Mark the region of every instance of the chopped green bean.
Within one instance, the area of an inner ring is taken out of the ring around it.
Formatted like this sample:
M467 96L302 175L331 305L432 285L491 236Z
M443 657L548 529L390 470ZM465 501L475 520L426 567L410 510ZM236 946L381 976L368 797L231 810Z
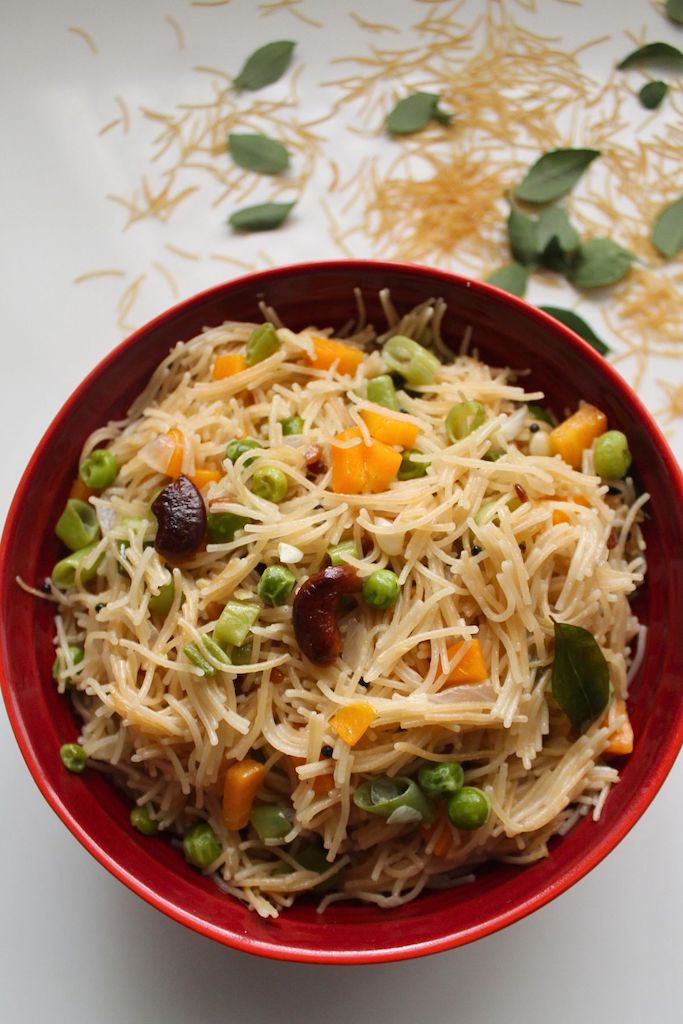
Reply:
M286 496L288 488L288 482L286 474L278 467L272 466L261 466L255 470L250 483L250 490L259 497L274 503L280 503Z
M481 426L486 420L485 408L479 402L472 400L458 402L453 405L446 417L445 426L447 436L451 444L463 439Z
M394 607L400 592L400 585L397 575L392 570L382 569L375 571L362 582L362 595L367 605L381 610L385 610Z
M250 631L260 614L260 606L254 603L244 603L232 601L226 604L214 628L213 639L223 648L230 646L238 647L244 644Z
M283 436L290 436L302 434L304 427L304 421L299 415L293 415L295 416L288 417L280 421L282 429Z
M246 360L248 365L252 366L264 360L274 354L281 346L281 342L274 327L271 323L264 323L254 329L246 345Z
M94 550L98 542L94 542L79 550L73 552L55 565L51 573L51 580L56 587L62 590L70 588L75 584L77 573L79 573L81 584L85 585L93 580L104 557L104 552L95 560L94 564L86 568L82 564Z
M430 465L430 461L416 461L413 456L417 455L420 456L425 454L416 449L410 448L404 451L397 476L397 480L409 480L421 478L427 474Z
M233 647L230 653L230 659L233 665L240 666L251 664L253 656L253 643L250 641L243 644L239 645Z
M197 644L191 643L183 646L183 652L190 662L201 670L204 676L211 676L215 675L215 667L204 657Z
M159 614L167 615L173 603L175 595L175 586L172 576L170 581L160 587L157 594L150 594L148 602L148 608L151 612Z
M620 479L625 476L632 462L632 458L626 435L619 430L611 430L598 437L594 444L593 454L595 471L601 477L607 479Z
M60 757L65 768L72 773L82 773L87 765L87 755L83 747L77 743L68 743L60 746Z
M353 794L354 804L362 810L387 819L391 823L425 822L430 823L434 817L434 809L429 799L412 779L399 776L392 777L381 775L360 785Z
M58 538L72 551L77 551L96 541L100 536L99 526L95 509L89 504L78 499L69 499L55 527L55 532Z
M130 821L132 825L137 831L146 836L152 836L157 834L158 830L158 824L151 816L147 806L135 806L130 813Z
M483 826L488 821L491 811L490 801L485 793L480 788L469 786L464 786L451 797L448 803L447 810L448 816L451 822L456 828L466 831L473 831Z
M206 652L210 655L217 661L225 665L231 665L231 659L217 642L206 634L202 636L202 644Z
M83 483L92 490L100 491L112 484L118 472L117 460L111 451L105 448L99 448L92 451L79 466L79 476Z
M303 868L309 871L321 874L329 870L334 865L327 861L325 849L321 845L314 843L309 843L302 846L294 856L298 864ZM340 869L315 887L313 891L319 894L326 892L335 887L339 879Z
M296 578L293 572L283 565L271 565L266 568L261 576L258 587L258 594L265 603L274 606L285 605L296 582Z
M336 566L342 564L346 564L348 557L359 558L360 554L355 541L351 539L334 545L327 549L327 555L330 561L331 565Z
M208 867L221 855L222 847L212 827L207 822L202 822L188 831L183 840L183 849L186 860L192 865L200 869L204 869Z
M390 372L399 372L408 384L414 386L426 385L432 383L441 365L437 357L412 339L402 335L395 335L384 344L382 354L385 363Z
M367 381L367 397L369 401L395 411L400 411L400 404L397 396L392 378L388 374L384 374Z
M55 680L60 680L61 672L70 667L64 652L58 648L52 667L52 675ZM69 645L68 649L71 665L75 667L83 661L84 655L84 650L82 646L78 645Z

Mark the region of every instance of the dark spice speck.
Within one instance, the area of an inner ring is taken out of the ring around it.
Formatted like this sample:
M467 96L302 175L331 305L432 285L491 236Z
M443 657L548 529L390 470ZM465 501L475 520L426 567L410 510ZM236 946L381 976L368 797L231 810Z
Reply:
M368 689L370 685L369 683L364 680L366 679L361 678L358 682L359 686L365 689Z
M480 554L482 550L481 546L476 545L472 545L471 550L472 557Z
M529 429L530 433L536 433L540 430L540 426L538 423L534 422L535 423L530 424Z
M321 751L322 755L327 758L332 757L333 753L333 748L330 744L326 744L322 746Z
M98 613L102 610L104 609L105 605L104 603L100 602L95 605L95 612Z
M41 592L45 594L51 594L52 588L51 581L47 578L41 583L40 588Z

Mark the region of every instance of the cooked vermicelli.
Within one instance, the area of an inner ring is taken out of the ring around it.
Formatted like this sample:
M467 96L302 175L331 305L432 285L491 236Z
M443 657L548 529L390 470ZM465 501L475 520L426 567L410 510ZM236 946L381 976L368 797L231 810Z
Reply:
M603 414L586 403L558 427L512 371L490 367L466 351L454 356L440 340L445 304L429 301L401 319L383 294L389 330L379 335L362 320L332 338L332 330L291 331L264 307L265 324L227 322L173 348L123 421L102 426L84 444L80 477L57 531L74 553L54 567L49 595L57 602L55 679L82 719L80 742L90 767L110 772L134 799L133 825L183 841L186 858L263 916L274 916L299 894L313 891L321 906L352 897L392 908L426 888L458 884L485 860L529 863L547 854L549 841L590 811L596 818L618 774L608 757L629 752L632 736L624 699L645 635L628 604L646 569L639 524L646 495L635 496L624 435L609 431ZM562 669L592 672L588 694L572 692Z

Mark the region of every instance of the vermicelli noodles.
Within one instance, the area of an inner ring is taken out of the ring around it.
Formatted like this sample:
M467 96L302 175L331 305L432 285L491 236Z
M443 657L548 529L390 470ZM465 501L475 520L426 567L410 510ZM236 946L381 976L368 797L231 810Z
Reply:
M112 773L159 830L177 840L205 821L215 837L217 856L204 866L224 889L264 916L274 916L300 893L314 891L322 909L331 901L354 898L391 908L413 898L426 887L452 885L471 877L472 866L494 859L526 864L546 855L549 838L564 833L584 814L598 815L619 772L603 755L620 752L613 739L628 722L624 699L645 635L628 603L645 572L644 544L638 525L647 495L637 496L630 478L605 482L594 472L592 447L585 447L579 469L552 453L542 393L524 390L521 378L464 352L453 356L440 339L448 315L441 301L429 302L400 319L384 295L390 330L379 336L364 322L350 327L340 343L357 353L347 373L342 358L321 369L320 352L332 330L291 331L265 310L277 329L277 348L251 365L243 357L257 324L227 322L173 348L125 419L96 431L84 445L83 458L105 446L119 467L113 483L83 498L97 512L98 538L67 587L53 577L59 690L69 694L82 724L80 741L91 767ZM491 813L476 829L454 827L443 798L431 799L429 816L410 808L395 816L362 805L362 785L382 778L413 780L424 765L462 765L465 785L483 793ZM607 664L612 697L602 713L578 731L551 694L557 622L590 632ZM193 481L211 516L231 515L233 539L203 542L191 555L176 559L160 555L157 519L149 509L174 477ZM336 620L341 650L328 664L311 662L293 624L292 605L331 560L357 581L356 593L341 600ZM428 384L394 377L396 407L369 402L367 384L393 371L383 343L399 335L420 343L444 359ZM257 791L251 794L245 824L229 828L230 768L256 763ZM216 645L226 606L255 609L245 642ZM367 579L382 569L398 582L393 606L373 605ZM261 580L272 565L291 589L283 603L269 604ZM254 808L280 808L280 830L263 839L255 827ZM376 440L385 420L416 437L415 447ZM455 404L471 419L459 438L443 428ZM337 486L351 464L365 467L356 492ZM225 456L237 438L259 444ZM285 477L282 498L262 489ZM381 474L400 461L402 468L383 487Z

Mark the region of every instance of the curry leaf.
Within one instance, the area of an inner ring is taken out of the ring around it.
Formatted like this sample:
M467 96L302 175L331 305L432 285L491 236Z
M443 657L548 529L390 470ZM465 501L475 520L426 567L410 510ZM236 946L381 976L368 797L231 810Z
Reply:
M228 138L228 148L231 156L238 165L252 171L269 174L275 174L287 168L289 164L289 155L285 146L278 141L269 138L261 134L230 134Z
M634 258L633 254L610 239L600 238L593 238L579 245L575 259L567 275L570 281L579 288L590 288L607 286L617 282L626 274Z
M531 203L547 203L559 198L568 192L579 179L586 168L594 159L600 155L600 151L592 149L559 149L544 154L533 164L520 184L514 191L515 196L520 200Z
M517 262L513 262L496 270L486 278L487 282L515 295L520 297L524 296L526 289L528 277L528 273L526 268Z
M584 628L554 621L555 653L552 671L552 695L558 705L566 714L577 731L582 733L607 707L610 695L609 669L604 654L592 634Z
M538 227L536 221L513 206L510 211L507 224L509 244L513 256L518 263L525 265L532 265L536 260L539 251L538 240Z
M672 20L683 25L683 0L666 0L666 4L665 8L667 16Z
M654 42L645 45L628 54L617 66L620 71L628 68L646 63L665 63L679 67L683 67L683 53L677 48L665 42Z
M652 230L652 242L661 254L668 258L672 257L675 253L683 247L683 196L676 201L662 209L655 220Z
M598 337L586 321L582 319L579 315L572 311L557 307L549 306L540 306L539 308L544 312L553 317L571 329L590 344L593 348L601 354L605 355L611 350L607 344Z
M283 75L289 65L296 42L290 41L273 41L254 51L246 61L233 83L237 89L256 90L276 81Z
M238 231L261 231L274 229L284 222L295 203L278 203L272 202L246 207L234 213L229 217L229 224Z
M562 208L553 206L545 209L540 213L538 220L538 243L540 252L544 253L553 239L557 240L560 250L564 253L571 253L578 248L580 241L579 234L571 224L566 211Z
M668 85L663 81L652 81L645 84L640 90L638 94L639 99L642 106L647 109L656 109L662 102L668 91Z
M416 92L399 101L386 118L385 125L388 131L393 134L411 134L424 128L430 120L435 119L445 124L449 124L453 116L439 107L439 95L425 92Z

